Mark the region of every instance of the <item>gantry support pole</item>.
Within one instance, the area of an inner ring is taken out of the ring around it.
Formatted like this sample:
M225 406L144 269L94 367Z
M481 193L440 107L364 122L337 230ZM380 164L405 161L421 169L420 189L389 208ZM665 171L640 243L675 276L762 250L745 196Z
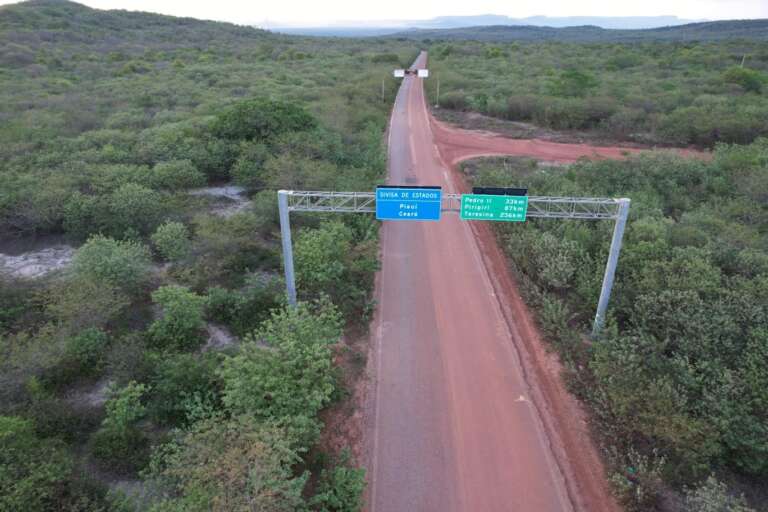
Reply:
M619 207L612 238L608 260L607 262L598 305L593 327L592 336L597 338L605 322L605 317L613 286L617 264L621 247L631 201L627 198L618 199Z
M279 217L281 233L283 258L288 302L290 306L296 306L297 302L294 268L289 212L288 197L291 191L281 190L278 193Z

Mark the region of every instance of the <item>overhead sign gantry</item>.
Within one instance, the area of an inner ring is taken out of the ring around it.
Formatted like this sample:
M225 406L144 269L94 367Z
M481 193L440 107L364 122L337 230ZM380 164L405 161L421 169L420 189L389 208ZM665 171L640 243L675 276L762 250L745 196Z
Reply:
M474 220L523 221L529 218L598 220L613 220L615 224L596 314L593 326L593 335L598 335L604 324L630 205L630 199L573 197L526 196L526 189L474 189L472 194L443 194L441 187L381 186L374 192L354 192L278 191L278 201L286 285L289 304L297 304L289 211L351 213L375 213L380 220L422 221L426 220L439 221L441 212L459 213L462 220Z

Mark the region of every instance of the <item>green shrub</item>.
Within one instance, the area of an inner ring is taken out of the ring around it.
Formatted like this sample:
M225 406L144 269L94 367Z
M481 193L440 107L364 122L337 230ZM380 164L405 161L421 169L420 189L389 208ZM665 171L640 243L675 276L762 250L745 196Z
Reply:
M112 343L107 358L107 372L117 385L126 385L132 381L148 382L155 371L157 361L147 345L146 336L138 332L131 332L120 337Z
M56 498L62 485L71 472L72 464L60 442L54 440L40 439L36 436L31 422L18 417L8 416L0 416L0 510L8 511L23 510L53 510L57 503Z
M326 183L332 183L334 178L339 174L339 168L331 162L321 161L285 153L282 153L267 160L264 167L264 178L266 186L273 190L285 189L290 190L316 190Z
M243 145L240 154L231 171L232 179L239 185L248 189L256 189L264 185L264 165L267 159L270 155L268 148L263 143L248 143Z
M178 354L171 356L167 356L160 360L151 379L152 393L149 405L150 416L163 425L181 425L187 420L186 416L189 400L195 400L204 401L209 407L218 406L221 389L221 384L216 372L219 363L218 358L215 354L206 354L199 356L188 354Z
M363 506L363 492L365 488L365 469L350 467L350 455L348 450L344 450L333 468L322 472L320 476L317 491L309 502L321 512L359 512Z
M244 340L239 354L226 359L220 373L224 383L224 405L235 414L248 414L262 421L272 421L286 429L293 446L305 451L316 439L321 429L317 414L330 401L335 385L330 345L337 342L341 333L341 316L332 304L325 302L311 306L302 302L298 307L273 312L272 317L263 323L259 330Z
M147 465L150 455L148 438L138 429L133 426L122 430L107 427L103 427L93 434L91 441L91 450L94 456L104 469L122 474L135 474Z
M201 420L184 431L178 431L175 439L155 452L150 467L151 478L169 497L151 508L151 512L224 512L246 510L260 510L274 512L292 512L306 508L302 492L308 477L307 472L296 477L292 469L300 462L300 458L278 429L255 421L252 417L244 415L229 419L215 416Z
M740 67L730 67L723 75L724 82L739 84L745 91L749 92L760 93L764 82L764 79L759 72L751 69Z
M611 70L621 70L635 67L641 64L643 61L642 57L636 53L623 51L607 59L606 64L607 68Z
M11 327L23 318L24 314L33 309L31 288L22 282L13 280L0 272L0 332L5 332L10 331Z
M134 381L120 389L112 389L110 392L110 397L105 406L107 415L104 421L103 426L117 430L125 430L132 426L146 414L146 408L141 402L143 395L148 391L148 387Z
M451 91L441 94L439 100L440 106L446 108L459 111L463 111L468 108L469 104L466 94L462 91Z
M611 475L610 482L621 503L627 512L643 512L657 509L661 502L663 489L662 473L664 465L664 459L656 456L648 457L630 449L628 453L618 465L620 470Z
M94 235L82 246L75 253L72 265L72 269L76 278L106 284L128 293L135 293L147 284L150 274L150 263L149 252L145 245L130 241L119 241L99 235Z
M69 338L64 342L64 350L61 358L56 365L45 373L44 380L48 387L59 388L80 378L97 376L103 370L104 360L109 339L106 333L96 328L88 328Z
M485 48L485 58L489 59L505 57L507 56L507 53L501 48L497 46L489 46Z
M120 317L126 310L131 300L126 292L114 285L93 275L74 274L66 279L54 283L47 291L48 300L46 309L46 313L56 320L65 333L77 333L84 329L93 328L102 329Z
M221 138L233 140L250 140L265 141L285 132L307 130L314 128L316 121L308 112L301 107L289 102L259 98L245 101L236 104L219 114L212 126L212 130L215 135Z
M399 64L400 60L399 56L394 53L381 53L371 56L371 63L388 63Z
M244 275L257 269L264 271L278 270L280 262L279 257L273 247L268 246L254 234L263 232L270 221L251 212L245 212L226 218L206 216L196 218L194 251L196 255L196 264L193 275L195 287L203 288L215 283L241 287Z
M541 109L541 101L538 96L528 95L518 95L514 96L510 96L507 100L507 110L506 115L509 119L523 121L532 120Z
M35 432L40 436L46 438L56 438L68 443L72 443L85 441L92 432L99 427L103 416L98 409L87 409L80 407L74 407L69 403L56 398L54 394L43 391L32 394L25 412L26 417L34 422Z
M67 354L76 361L84 372L98 372L99 368L103 361L109 340L105 332L95 328L91 328L83 331L79 334L69 339L67 345Z
M136 234L145 235L152 232L161 218L164 207L159 193L138 184L129 183L120 187L111 194L108 201L108 216L105 220L106 231L118 238L130 237Z
M266 279L261 276L254 276L243 289L235 291L227 290L220 287L209 288L206 303L206 309L208 317L217 322L227 325L237 336L242 336L252 331L264 320L268 318L271 311L282 304L284 292L283 282L279 279L275 278Z
M174 161L162 162L155 165L150 174L150 182L153 188L164 189L172 191L188 189L205 185L206 181L205 175L195 167L193 163L189 160L172 160Z
M743 497L733 496L729 494L725 485L717 480L714 476L710 476L698 487L687 492L685 502L687 512L755 512L745 502Z
M297 287L304 297L314 297L340 282L345 272L344 256L350 252L352 244L352 232L347 226L340 222L335 221L324 224L321 229L303 229L296 237L294 249L294 258L297 277Z
M255 194L252 198L252 205L251 210L259 223L257 227L260 233L268 233L279 224L279 212L275 192L270 190L265 190Z
M186 226L179 222L168 221L159 226L151 238L153 244L160 255L165 259L169 261L179 261L187 256L191 248L191 243L188 230Z
M154 322L150 327L148 333L152 342L161 347L179 350L189 349L197 347L202 340L201 334L205 324L203 316L204 298L193 293L188 288L174 285L166 285L152 293L152 300L162 307L162 317Z
M549 85L550 91L554 96L571 97L584 97L589 92L598 86L598 81L593 75L587 72L574 69L562 71L557 78L551 81Z
M83 194L79 192L75 192L65 201L63 209L63 227L66 232L78 239L85 239L90 235L98 232L104 220L106 209L103 204L97 197Z
M226 180L230 178L230 170L238 156L238 150L239 146L237 141L232 141L220 139L210 136L204 136L200 140L196 140L183 157L191 159L195 167L205 174L209 180L214 181Z
M106 416L102 423L102 427L92 436L91 445L93 455L103 464L111 469L119 472L134 473L146 465L148 458L148 439L135 425L146 415L146 407L142 402L142 398L149 388L143 384L133 381L120 389L111 388L110 397L105 404L106 410Z

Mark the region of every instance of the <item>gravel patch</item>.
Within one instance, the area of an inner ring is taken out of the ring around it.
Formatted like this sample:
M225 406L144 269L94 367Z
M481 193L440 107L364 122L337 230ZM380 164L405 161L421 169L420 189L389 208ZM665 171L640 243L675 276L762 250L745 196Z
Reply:
M68 245L59 245L17 255L12 255L0 253L0 271L8 274L14 277L26 279L33 279L42 277L52 272L63 269L69 265L72 260L75 250L74 248Z
M229 217L246 209L250 206L251 202L244 194L246 190L242 187L231 185L216 187L208 187L191 190L189 195L200 196L208 196L217 199L211 210L213 214L225 217Z

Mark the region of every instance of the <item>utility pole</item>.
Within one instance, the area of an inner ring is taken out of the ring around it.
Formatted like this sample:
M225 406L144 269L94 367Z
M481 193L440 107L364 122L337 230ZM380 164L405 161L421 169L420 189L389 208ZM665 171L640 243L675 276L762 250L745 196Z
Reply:
M278 193L279 218L281 233L285 278L289 305L295 307L297 303L292 244L289 215L288 198L289 191L281 190Z
M384 103L385 97L385 81L386 80L382 79L381 88L381 102Z
M612 289L618 260L628 215L630 204L630 199L626 198L618 199L619 205L618 212L612 238L609 255L606 267L592 333L593 337L597 337L604 325L606 313Z
M436 103L435 107L439 108L440 87L440 82L439 73L437 73L437 86L436 99Z

